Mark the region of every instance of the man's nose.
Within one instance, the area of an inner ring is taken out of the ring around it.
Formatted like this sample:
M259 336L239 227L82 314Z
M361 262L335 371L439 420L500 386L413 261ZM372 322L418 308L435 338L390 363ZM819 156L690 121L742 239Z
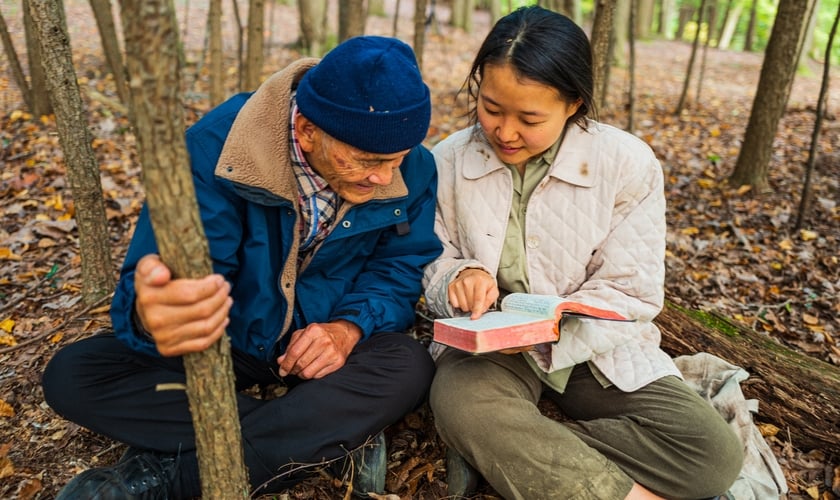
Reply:
M388 165L382 165L375 170L368 178L370 182L379 185L388 185L392 182L393 174L395 167Z

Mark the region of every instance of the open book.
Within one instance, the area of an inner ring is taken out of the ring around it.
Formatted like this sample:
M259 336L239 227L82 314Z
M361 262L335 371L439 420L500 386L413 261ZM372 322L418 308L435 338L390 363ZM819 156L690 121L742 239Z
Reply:
M520 293L512 293L503 298L499 311L490 311L483 314L479 319L471 320L469 316L452 318L438 319L434 321L433 341L473 353L482 353L549 342L555 342L559 339L560 323L563 318L572 316L593 319L619 321L634 321L615 312L567 300L557 296Z

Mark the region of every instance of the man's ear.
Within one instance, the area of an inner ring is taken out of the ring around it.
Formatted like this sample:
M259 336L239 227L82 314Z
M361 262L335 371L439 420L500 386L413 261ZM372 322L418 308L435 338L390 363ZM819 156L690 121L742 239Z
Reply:
M320 133L320 129L312 122L302 114L298 113L295 117L294 122L295 134L302 151L309 153L313 151L317 135Z

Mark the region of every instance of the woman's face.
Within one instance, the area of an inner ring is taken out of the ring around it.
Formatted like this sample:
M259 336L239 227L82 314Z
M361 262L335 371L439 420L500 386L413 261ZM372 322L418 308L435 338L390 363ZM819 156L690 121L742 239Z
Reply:
M477 119L497 155L503 162L523 167L528 160L541 154L554 144L562 133L569 118L576 112L580 105L580 100L569 104L554 88L535 81L518 77L510 64L494 65L489 64L484 66L477 101Z

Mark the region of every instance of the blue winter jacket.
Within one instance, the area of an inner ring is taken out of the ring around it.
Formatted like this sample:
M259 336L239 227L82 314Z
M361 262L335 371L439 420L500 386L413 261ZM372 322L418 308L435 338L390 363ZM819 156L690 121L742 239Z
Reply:
M378 332L405 331L414 322L414 307L421 293L422 268L441 253L441 246L433 231L437 175L432 154L422 146L415 147L404 160L390 185L378 188L373 200L356 206L343 201L332 233L302 265L298 266L298 189L288 156L289 101L294 84L318 60L304 59L275 74L252 94L239 94L216 108L189 129L186 134L198 202L215 270L231 282L233 303L227 332L233 347L267 361L285 349L289 333L310 323L345 319L361 327L363 340ZM129 346L144 353L158 355L154 346L137 328L133 319L135 265L142 256L158 252L148 213L144 206L138 220L110 311L116 336Z

